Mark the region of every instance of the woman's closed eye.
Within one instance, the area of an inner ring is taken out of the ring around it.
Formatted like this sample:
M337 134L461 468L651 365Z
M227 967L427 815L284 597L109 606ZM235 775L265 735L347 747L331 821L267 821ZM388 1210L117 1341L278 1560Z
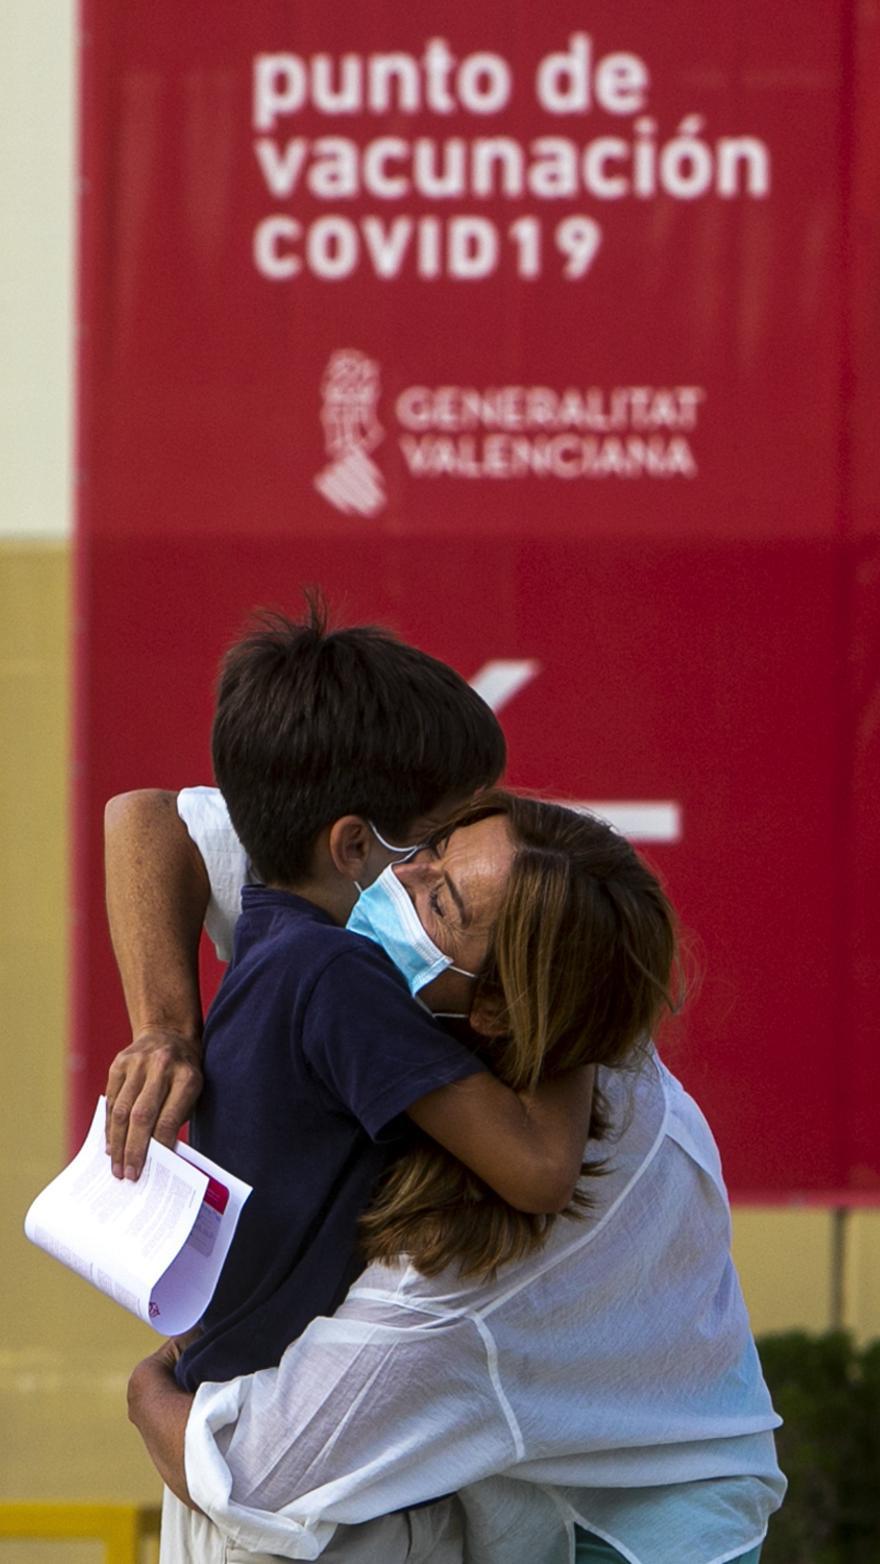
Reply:
M441 905L441 886L435 886L430 892L428 898L428 905L433 914L443 921L445 915Z

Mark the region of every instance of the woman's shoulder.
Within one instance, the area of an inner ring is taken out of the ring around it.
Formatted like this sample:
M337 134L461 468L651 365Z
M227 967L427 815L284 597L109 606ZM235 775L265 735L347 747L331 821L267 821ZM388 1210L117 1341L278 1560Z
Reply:
M489 1279L462 1278L453 1266L434 1277L425 1277L404 1261L397 1267L371 1266L349 1295L357 1314L381 1318L383 1322L448 1328L497 1307L500 1299L518 1290L589 1243L594 1243L623 1208L629 1193L634 1191L662 1150L669 1117L668 1098L677 1085L651 1049L635 1066L617 1070L600 1069L597 1076L609 1123L608 1135L588 1148L587 1161L600 1164L602 1172L585 1176L582 1186L591 1203L586 1214L555 1219L543 1247L527 1257L505 1266Z
M598 1067L596 1079L602 1101L607 1127L602 1139L588 1144L587 1163L598 1162L603 1168L602 1182L612 1177L616 1186L634 1176L657 1155L666 1132L677 1083L662 1063L652 1044L634 1062L618 1067Z
M610 1124L608 1136L597 1145L597 1156L611 1166L627 1164L632 1171L640 1162L646 1166L662 1149L664 1141L669 1140L684 1150L715 1179L721 1182L721 1164L717 1146L707 1120L695 1099L662 1060L651 1044L636 1064L615 1069L599 1068L597 1081L606 1103Z
M717 1185L726 1198L719 1150L708 1121L698 1103L677 1077L655 1056L666 1104L665 1134L698 1165Z
M698 1106L651 1047L634 1067L598 1070L598 1080L609 1122L608 1135L588 1148L588 1162L599 1164L601 1171L585 1176L582 1187L591 1202L585 1215L557 1217L541 1250L506 1267L489 1280L463 1279L452 1269L428 1278L404 1262L397 1267L371 1266L349 1295L351 1311L365 1321L434 1333L495 1312L501 1303L560 1267L579 1276L589 1254L589 1271L617 1270L624 1260L639 1264L632 1245L643 1246L641 1259L646 1265L651 1254L663 1252L669 1236L707 1200L717 1211L712 1224L723 1224L726 1202L715 1141Z

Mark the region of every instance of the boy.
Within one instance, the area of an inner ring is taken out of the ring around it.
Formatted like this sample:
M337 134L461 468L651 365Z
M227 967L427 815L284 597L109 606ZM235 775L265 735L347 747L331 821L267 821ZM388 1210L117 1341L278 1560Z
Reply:
M193 1141L255 1186L201 1335L182 1356L177 1379L187 1389L277 1363L287 1345L315 1315L333 1311L358 1271L356 1224L407 1114L513 1203L531 1210L559 1209L568 1199L580 1169L589 1097L552 1089L526 1107L487 1072L472 1052L446 1035L411 998L399 974L381 950L342 928L358 895L402 849L390 844L418 840L474 788L494 780L504 749L476 707L477 698L451 670L373 629L329 633L314 606L304 625L274 618L232 649L222 669L213 734L214 768L234 826L262 883L245 887L234 955L206 1027L206 1085L193 1120Z
M203 924L224 963L230 961L242 886L251 876L246 854L231 829L226 805L215 788L190 788L179 794L147 789L111 798L104 813L108 917L133 1033L132 1042L118 1054L109 1071L107 1138L115 1176L139 1177L151 1134L171 1147L201 1091L202 1015L198 976L198 947ZM290 642L294 661L310 636L325 659L335 658L353 684L350 702L341 688L320 690L325 722L314 701L322 676L318 668L287 671L290 710L281 719L300 724L295 744L291 733L285 785L306 807L300 779L331 779L338 764L354 779L392 772L386 829L397 843L418 846L455 806L499 778L506 760L504 737L491 710L453 669L380 631L360 627L327 635L326 616L311 600L299 652ZM261 760L253 757L241 790L262 783ZM357 798L343 796L339 811L357 805Z

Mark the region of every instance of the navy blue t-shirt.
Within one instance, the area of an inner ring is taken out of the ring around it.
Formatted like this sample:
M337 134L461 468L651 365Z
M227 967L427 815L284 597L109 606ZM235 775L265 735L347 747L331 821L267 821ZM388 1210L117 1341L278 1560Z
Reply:
M404 980L379 946L334 924L328 915L300 897L261 886L245 886L232 959L210 1011L205 1028L205 1086L191 1124L192 1143L253 1186L215 1294L204 1319L205 1333L181 1356L177 1379L186 1390L276 1364L289 1344L315 1316L333 1312L362 1266L357 1250L357 1222L388 1159L402 1148L406 1127L398 1116L430 1091L478 1072L484 1066L464 1045L449 1037L411 997Z

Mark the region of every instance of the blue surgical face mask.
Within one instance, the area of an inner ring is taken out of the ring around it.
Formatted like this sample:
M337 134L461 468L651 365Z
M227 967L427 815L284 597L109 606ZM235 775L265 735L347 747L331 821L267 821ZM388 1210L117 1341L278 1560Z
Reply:
M361 892L346 925L349 930L371 939L384 950L407 981L411 994L415 995L430 982L448 969L469 978L476 978L474 974L454 965L452 958L439 949L422 926L408 892L394 873L393 866L388 866L372 885Z

